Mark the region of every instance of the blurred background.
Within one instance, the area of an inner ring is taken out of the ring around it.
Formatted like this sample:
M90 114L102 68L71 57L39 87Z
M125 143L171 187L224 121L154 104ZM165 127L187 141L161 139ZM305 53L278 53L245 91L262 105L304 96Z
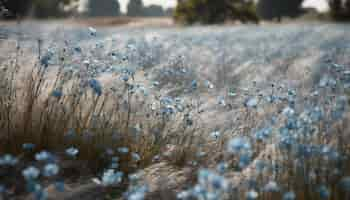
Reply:
M174 19L175 22L185 24L193 24L197 23L204 24L229 23L258 23L268 21L279 23L283 21L294 20L300 20L348 21L350 18L350 0L214 0L114 0L0 0L1 19L6 20L10 20L18 18L36 18L40 19L51 18L68 18L77 17L81 18L104 17L165 17Z

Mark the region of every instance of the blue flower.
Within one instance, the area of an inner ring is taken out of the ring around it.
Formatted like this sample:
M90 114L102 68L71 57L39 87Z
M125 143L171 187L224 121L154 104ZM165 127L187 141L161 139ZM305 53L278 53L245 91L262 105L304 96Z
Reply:
M288 191L290 192L286 192L285 195L284 193L282 199L285 200L295 200L296 198L296 194L292 191Z
M127 192L127 200L143 200L145 197L148 190L148 187L146 185L142 185L140 186L132 187L131 191Z
M17 164L18 163L18 159L15 157L9 154L6 154L2 157L0 157L0 166L13 166Z
M123 82L128 82L129 78L129 75L125 74L123 74L120 76L120 80L125 81Z
M137 162L141 160L141 159L140 155L136 153L132 153L131 155L133 159L133 160Z
M174 108L172 106L168 105L168 106L162 108L161 111L162 115L167 115L168 116L174 114L175 112Z
M40 170L35 167L31 166L29 167L28 167L22 171L22 174L26 180L33 180L37 178L38 178L39 174L40 174Z
M57 175L59 171L59 167L55 164L52 163L45 165L43 172L43 175L47 177L51 177Z
M260 130L255 133L255 138L260 141L264 141L270 137L272 133L272 128L270 127L266 127L268 128L264 128Z
M345 191L350 192L350 176L346 176L348 177L343 177L340 182L340 184L341 188Z
M245 107L250 108L256 108L258 104L258 99L256 98L250 98L246 100L244 104Z
M295 113L294 109L292 109L292 108L288 106L289 107L285 107L282 112L282 114L288 117L293 116Z
M196 80L193 80L191 83L191 87L194 91L195 90L198 88L198 84Z
M97 35L97 30L95 28L91 27L88 28L88 29L91 36L92 36L96 37Z
M102 185L107 186L118 184L122 181L123 173L121 172L115 172L114 169L108 169L108 170L104 172L101 180L102 181Z
M22 143L22 148L25 150L33 150L35 148L35 144L29 143L24 143L23 145Z
M225 98L223 96L219 96L217 99L219 105L225 106L226 105Z
M61 90L56 89L52 91L51 95L54 97L58 98L62 97L63 94Z
M270 181L265 185L263 190L267 192L278 192L280 189L278 185L275 181Z
M206 80L204 83L207 88L209 89L213 89L214 87L214 86L210 81Z
M246 199L249 200L254 200L258 198L259 195L255 190L251 190L247 192L246 195Z
M81 47L77 46L78 47L74 47L74 51L78 53L81 53L82 51Z
M46 151L42 151L36 154L35 155L35 159L38 161L44 161L52 159L52 154Z
M324 185L323 185L319 187L318 190L319 195L322 200L328 200L330 196L330 192L328 188Z
M220 163L216 166L216 170L221 174L224 174L228 168L229 167L227 163L226 162L222 162Z
M50 59L51 61L53 54L54 56L53 52L49 51L48 50L47 54L44 55L40 60L40 64L46 68L47 68L50 63Z
M235 138L234 138L229 141L227 146L228 152L238 154L236 153L240 153L244 151L249 151L251 150L251 146L249 141L245 138L241 137L237 137Z
M6 189L4 185L0 184L0 195L6 191Z
M57 181L54 183L55 189L56 191L60 192L64 192L65 190L65 185L63 181Z
M89 86L92 88L96 95L97 94L99 96L103 95L102 94L102 87L99 81L95 79L91 79L89 82Z
M222 134L218 131L213 131L215 132L210 133L210 137L214 139L218 139L221 135Z
M79 152L79 150L73 147L69 147L71 148L66 149L66 154L69 156L73 157L77 156L77 155Z
M116 150L120 153L121 153L125 154L129 152L129 149L126 147L120 147Z

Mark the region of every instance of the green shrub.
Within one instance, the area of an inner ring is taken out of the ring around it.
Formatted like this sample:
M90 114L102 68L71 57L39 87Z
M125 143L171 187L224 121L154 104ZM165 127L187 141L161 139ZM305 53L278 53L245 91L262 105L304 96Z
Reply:
M346 20L350 20L350 0L328 0L328 2L330 9L330 13L331 17L335 20L342 21Z
M231 0L220 0L216 1L206 0L190 0L186 1L181 1L179 2L174 15L176 21L183 23L192 24L197 22L205 24L223 23L227 20L239 20L243 22L253 21L254 22L258 22L258 18L255 11L255 5L253 1Z

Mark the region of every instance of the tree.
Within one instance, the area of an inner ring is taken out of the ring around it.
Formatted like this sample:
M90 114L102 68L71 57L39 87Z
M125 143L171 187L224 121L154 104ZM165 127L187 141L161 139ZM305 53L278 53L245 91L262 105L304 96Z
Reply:
M270 20L276 19L281 22L283 16L284 17L295 17L301 14L302 12L301 6L303 1L304 0L284 0L286 1L278 0L259 0L257 8L258 15L263 19Z
M7 17L14 18L12 17L21 16L25 16L29 12L32 2L33 1L27 0L0 0L0 5L2 6L10 12L7 13Z
M239 20L244 22L251 21L258 22L258 18L255 12L255 4L253 0L215 0L217 1L209 0L179 0L175 12L174 16L176 21L183 22L191 24L192 23L198 22L206 24L221 23L228 19L233 20Z
M119 16L121 12L120 11L120 5L118 0L89 0L87 6L87 15L92 17L103 16Z
M156 5L152 5L145 7L143 12L144 16L151 16L160 17L165 15L164 11L162 6Z
M5 8L9 10L10 14L9 18L13 18L19 16L26 16L31 12L29 11L33 11L34 17L38 17L41 18L53 16L57 17L62 15L64 13L61 8L65 5L72 3L74 1L78 1L76 0L0 0L0 2Z
M328 0L328 2L330 9L330 13L332 17L336 20L350 20L350 0Z
M141 0L130 0L127 6L127 15L130 16L143 16L144 14L144 8L143 1Z

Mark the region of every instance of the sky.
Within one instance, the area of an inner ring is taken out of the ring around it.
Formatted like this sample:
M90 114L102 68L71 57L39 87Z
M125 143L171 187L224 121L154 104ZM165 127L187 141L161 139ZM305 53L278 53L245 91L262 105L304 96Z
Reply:
M320 11L326 11L328 9L327 0L306 0L304 3L304 7L314 7L318 9Z
M305 0L304 4L303 2L304 7L314 7L318 9L319 11L323 11L327 10L328 6L327 4L327 0ZM143 0L144 4L146 5L155 4L162 5L162 6L167 8L170 7L175 7L176 5L177 0ZM127 4L129 0L119 0L121 7L122 12L126 13L126 10ZM85 0L79 0L82 2L87 1Z

